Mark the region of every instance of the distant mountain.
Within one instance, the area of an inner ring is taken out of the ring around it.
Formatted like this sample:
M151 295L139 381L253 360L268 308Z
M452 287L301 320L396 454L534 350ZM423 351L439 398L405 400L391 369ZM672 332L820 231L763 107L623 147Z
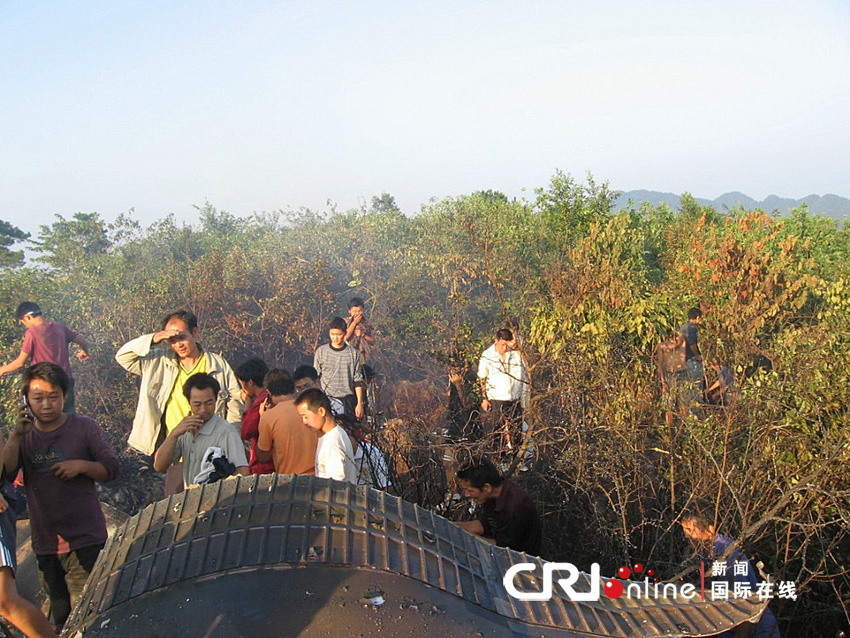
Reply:
M713 200L695 198L698 203L710 206L721 212L739 206L747 210L760 209L770 213L776 211L784 215L806 203L810 212L841 220L850 215L850 199L831 194L821 196L813 194L798 200L771 195L762 201L758 201L740 192L735 191L724 194ZM654 205L665 203L675 210L680 206L680 196L673 193L643 190L635 190L622 193L615 203L615 210L627 206L630 199L636 203L647 202Z

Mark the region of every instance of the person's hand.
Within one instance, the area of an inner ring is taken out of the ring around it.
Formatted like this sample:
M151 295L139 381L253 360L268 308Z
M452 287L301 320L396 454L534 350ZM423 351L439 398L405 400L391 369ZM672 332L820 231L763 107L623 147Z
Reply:
M181 334L181 331L175 328L170 328L159 331L153 335L152 342L155 344L168 340Z
M4 497L0 493L0 513L2 513L6 512L9 508L9 506L7 502Z
M449 379L452 384L457 384L461 382L462 380L462 376L459 372L455 371L450 371L449 374Z
M64 481L70 480L85 472L86 461L79 460L70 460L57 463L51 467L51 471L60 479Z
M261 416L263 414L273 406L271 400L271 396L267 395L266 397L259 407L259 412Z
M247 406L248 392L244 387L240 391L241 402L245 405Z
M487 412L490 410L491 406L491 402L487 399L486 398L481 401L481 407L482 411Z
M76 354L76 358L81 362L85 362L89 360L91 358L90 357L89 353L83 350L79 350Z
M363 403L358 401L355 407L355 415L357 419L362 419L365 413Z
M34 418L28 406L20 406L18 417L13 433L17 435L22 436L29 432L32 428L34 423Z
M190 431L196 433L204 426L204 420L199 416L190 414L183 418L179 424L174 429L171 434L178 437L185 433Z
M362 320L363 314L362 316L362 311L352 314L350 314L351 319L351 323L356 326Z

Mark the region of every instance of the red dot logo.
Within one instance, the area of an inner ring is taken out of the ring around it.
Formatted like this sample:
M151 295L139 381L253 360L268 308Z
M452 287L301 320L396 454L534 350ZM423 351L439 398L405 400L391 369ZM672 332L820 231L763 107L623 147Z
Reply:
M618 578L622 579L626 579L630 578L631 574L630 568L626 566L623 566L618 569L617 574Z
M644 567L642 563L635 563L633 567L634 573L639 574L643 572Z
M651 568L647 570L647 576L652 577L656 576L655 575L655 570Z
M623 593L624 590L623 585L619 580L612 580L607 581L604 585L603 590L605 595L610 598L613 599L619 598Z

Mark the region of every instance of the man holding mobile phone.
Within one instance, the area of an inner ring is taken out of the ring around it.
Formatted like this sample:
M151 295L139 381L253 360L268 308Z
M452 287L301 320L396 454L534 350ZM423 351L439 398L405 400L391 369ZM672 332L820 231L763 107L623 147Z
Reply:
M69 381L62 368L50 362L41 362L25 370L22 381L22 391L30 410L23 407L3 452L5 476L13 476L19 468L23 468L30 518L33 550L36 555L40 578L49 598L49 621L59 632L81 592L107 537L105 520L94 483L111 481L118 475L118 461L101 428L89 417L62 412Z
M29 638L55 638L56 634L47 619L38 607L20 596L16 588L15 573L17 568L16 551L16 531L14 514L5 498L0 493L0 614ZM22 398L22 405L19 412L22 418L32 419L25 398ZM2 481L4 488L6 485L5 472Z

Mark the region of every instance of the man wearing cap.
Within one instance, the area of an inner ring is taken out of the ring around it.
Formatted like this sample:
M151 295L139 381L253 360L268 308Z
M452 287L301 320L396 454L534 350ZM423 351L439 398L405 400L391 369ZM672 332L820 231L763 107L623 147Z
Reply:
M23 368L29 359L31 365L45 361L56 364L63 369L69 380L69 388L66 394L63 412L67 414L75 413L75 401L74 382L69 357L69 343L77 343L80 348L75 355L80 362L87 361L90 357L89 353L90 347L86 340L62 323L44 320L43 312L36 303L27 301L19 304L15 316L26 329L21 351L17 358L4 366L0 366L0 376Z

